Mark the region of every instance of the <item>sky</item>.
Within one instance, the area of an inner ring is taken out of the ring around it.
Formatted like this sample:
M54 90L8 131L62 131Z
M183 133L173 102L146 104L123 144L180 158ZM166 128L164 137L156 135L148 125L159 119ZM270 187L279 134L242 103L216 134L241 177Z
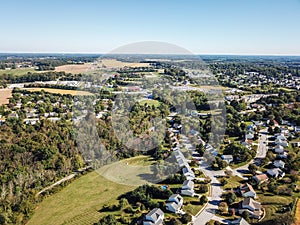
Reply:
M107 53L118 47L142 41L151 41L164 42L176 45L196 54L219 54L284 55L300 55L300 0L153 0L87 0L83 1L75 0L0 0L0 19L1 23L0 42L0 52L45 52Z

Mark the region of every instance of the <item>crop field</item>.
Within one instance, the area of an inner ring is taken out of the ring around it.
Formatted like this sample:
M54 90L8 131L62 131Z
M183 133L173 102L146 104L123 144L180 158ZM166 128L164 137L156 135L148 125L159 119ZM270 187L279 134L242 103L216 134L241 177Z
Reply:
M115 68L132 67L149 67L149 64L147 63L141 63L135 62L137 63L124 62L113 59L103 59L100 64L103 64L101 65L107 67L111 68Z
M9 102L9 98L13 97L12 96L12 89L0 89L0 105L4 104L8 104Z
M84 64L77 64L67 65L59 66L55 68L55 71L60 72L72 73L73 74L85 73L90 70L92 65L90 63L86 63Z
M32 92L36 92L44 90L46 92L57 94L57 93L62 94L69 94L74 96L78 95L76 96L82 96L93 95L92 93L84 91L70 90L59 89L45 88L24 88L24 90L27 90Z

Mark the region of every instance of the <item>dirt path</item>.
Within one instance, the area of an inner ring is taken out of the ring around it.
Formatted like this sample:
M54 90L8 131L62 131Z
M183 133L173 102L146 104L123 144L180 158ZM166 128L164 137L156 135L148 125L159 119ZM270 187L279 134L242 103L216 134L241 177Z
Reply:
M88 167L85 167L81 169L80 169L76 172L68 176L63 178L51 185L43 189L35 195L38 196L46 191L51 189L56 186L59 185L64 182L69 180L73 178L80 173L92 167L90 166L86 166Z

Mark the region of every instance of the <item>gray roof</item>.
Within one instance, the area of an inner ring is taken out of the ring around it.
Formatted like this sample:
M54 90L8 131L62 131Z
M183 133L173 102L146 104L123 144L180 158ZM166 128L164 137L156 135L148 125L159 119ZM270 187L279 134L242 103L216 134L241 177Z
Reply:
M154 221L158 221L159 217L165 214L163 212L160 208L154 208L154 209L150 211L147 215L148 216L152 218L153 218Z
M191 191L194 187L194 182L190 180L185 180L183 184L183 186L187 186Z

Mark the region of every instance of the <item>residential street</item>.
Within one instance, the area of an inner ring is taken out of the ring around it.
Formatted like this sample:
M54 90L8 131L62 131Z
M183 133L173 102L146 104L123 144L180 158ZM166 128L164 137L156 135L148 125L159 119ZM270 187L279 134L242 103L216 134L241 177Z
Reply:
M261 129L259 133L258 146L256 158L261 159L266 157L267 151L267 140L268 142L267 128L266 128L262 130Z
M211 185L210 196L208 197L209 201L207 205L203 208L199 215L194 218L193 224L198 225L204 225L212 219L217 221L224 222L225 220L215 215L217 209L219 204L222 199L221 197L223 192L222 186L216 177L224 175L224 171L215 171L210 168L202 159L198 157L193 157L198 159L200 163L199 168L206 176L211 178ZM267 127L259 132L258 146L257 151L256 159L262 159L266 157L267 149L267 140L268 142ZM240 177L244 179L243 174L248 173L248 168L249 164L253 163L255 160L251 160L250 162L245 165L240 167L233 170L233 174ZM189 139L184 135L182 135L182 140L184 145L187 150L191 151L191 154L196 155L198 154L194 149Z

